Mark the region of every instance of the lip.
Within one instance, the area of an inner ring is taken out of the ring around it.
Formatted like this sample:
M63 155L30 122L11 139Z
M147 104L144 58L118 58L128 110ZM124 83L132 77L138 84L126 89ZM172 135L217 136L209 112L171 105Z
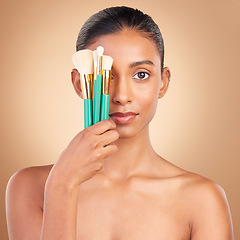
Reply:
M131 122L138 114L137 114L133 112L114 112L109 115L111 119L115 122L119 124L127 124Z

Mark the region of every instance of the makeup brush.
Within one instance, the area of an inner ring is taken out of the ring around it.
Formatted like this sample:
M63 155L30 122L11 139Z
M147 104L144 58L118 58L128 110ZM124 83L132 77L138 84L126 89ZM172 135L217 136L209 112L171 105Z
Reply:
M101 121L105 120L109 118L109 90L111 78L111 69L113 61L113 59L112 57L103 55L102 58L102 86L101 105Z
M93 53L94 67L94 84L96 79L97 73L97 50L94 50Z
M93 105L94 103L93 108L94 108L93 113L93 121L94 123L98 121L96 120L94 120L96 116L95 113L96 95L95 97L95 95L97 83L97 50L94 50L93 52L94 68L94 76L93 91Z
M93 124L92 107L92 88L93 68L93 54L91 50L85 49L86 50L81 50L74 53L72 57L72 61L75 67L76 67L80 74L80 80L81 86L84 102L84 128L86 128L92 125Z
M96 75L96 81L94 81L94 124L100 121L100 117L101 101L101 95L102 77L102 57L104 50L104 48L100 46L98 47L97 48L97 58Z

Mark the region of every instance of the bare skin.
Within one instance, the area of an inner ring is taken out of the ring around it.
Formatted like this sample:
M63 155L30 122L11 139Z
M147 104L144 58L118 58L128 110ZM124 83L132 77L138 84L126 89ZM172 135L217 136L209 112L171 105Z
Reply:
M100 37L88 48L93 50L100 45L104 47L106 55L112 56L114 60L110 96L110 115L112 120L106 120L96 124L80 132L70 143L54 165L28 168L20 171L11 178L7 190L7 217L10 239L27 239L98 240L174 240L178 239L187 240L228 240L233 239L231 217L226 197L222 188L213 182L196 174L190 173L175 166L158 155L152 147L149 137L149 124L155 113L158 99L162 98L167 91L171 72L166 67L161 74L160 58L153 42L132 30L125 30L117 33ZM126 123L121 122L113 115L117 112L132 112L136 115ZM72 81L77 94L81 96L80 80L77 70L73 69L72 74Z

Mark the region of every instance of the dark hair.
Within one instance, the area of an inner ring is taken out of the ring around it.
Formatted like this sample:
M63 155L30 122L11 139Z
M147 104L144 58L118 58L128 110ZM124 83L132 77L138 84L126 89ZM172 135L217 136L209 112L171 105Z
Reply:
M153 40L157 47L160 56L161 62L161 71L163 71L164 59L164 45L162 35L159 28L150 16L144 13L137 9L130 8L125 6L119 7L112 7L104 9L93 15L85 22L80 31L78 37L76 45L76 50L78 51L86 48L95 41L97 37L104 35L111 34L118 32L124 29L124 28L128 28L139 31L145 37Z

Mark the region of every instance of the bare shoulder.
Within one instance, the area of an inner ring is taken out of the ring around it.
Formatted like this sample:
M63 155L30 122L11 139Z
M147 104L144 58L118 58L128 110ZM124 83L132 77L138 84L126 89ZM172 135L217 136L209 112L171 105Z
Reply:
M44 166L37 166L25 168L16 172L10 179L7 186L7 198L11 198L13 195L15 199L19 193L22 197L26 199L28 196L32 200L40 201L43 197L43 193L46 180L53 165L48 165Z
M209 179L198 174L187 171L180 168L170 163L168 163L167 167L165 171L167 174L165 177L168 179L172 179L177 184L175 185L179 187L179 189L183 194L189 198L191 195L191 198L197 198L194 200L208 200L212 198L219 201L224 201L226 200L226 196L224 191L222 187L213 181Z
M9 181L8 185L17 184L23 184L28 186L29 185L33 185L37 184L38 185L46 181L46 180L53 165L47 165L43 166L35 166L22 169L13 174Z
M203 197L207 197L210 195L208 194L213 195L218 198L221 196L222 197L226 196L225 195L223 188L219 185L213 181L207 178L202 176L195 173L184 171L182 175L180 175L182 179L182 183L186 190L191 191L195 193L195 196L200 194Z
M36 236L40 236L41 232L42 220L43 214L44 192L45 183L51 169L52 165L47 166L31 167L20 170L15 173L10 179L7 186L6 195L6 214L9 237L9 239L32 239ZM29 229L28 226L32 226Z
M216 206L216 204L221 205L221 204L226 205L227 201L226 195L224 190L220 185L209 179L194 173L188 172L186 172L186 173L182 175L183 180L182 181L186 194L193 202L198 204L202 203L213 204Z
M181 185L183 196L188 207L189 214L190 218L190 224L192 227L192 239L233 239L232 221L231 218L230 210L225 192L221 186L214 182L208 179L197 174L191 173L186 173L182 175L183 180Z

